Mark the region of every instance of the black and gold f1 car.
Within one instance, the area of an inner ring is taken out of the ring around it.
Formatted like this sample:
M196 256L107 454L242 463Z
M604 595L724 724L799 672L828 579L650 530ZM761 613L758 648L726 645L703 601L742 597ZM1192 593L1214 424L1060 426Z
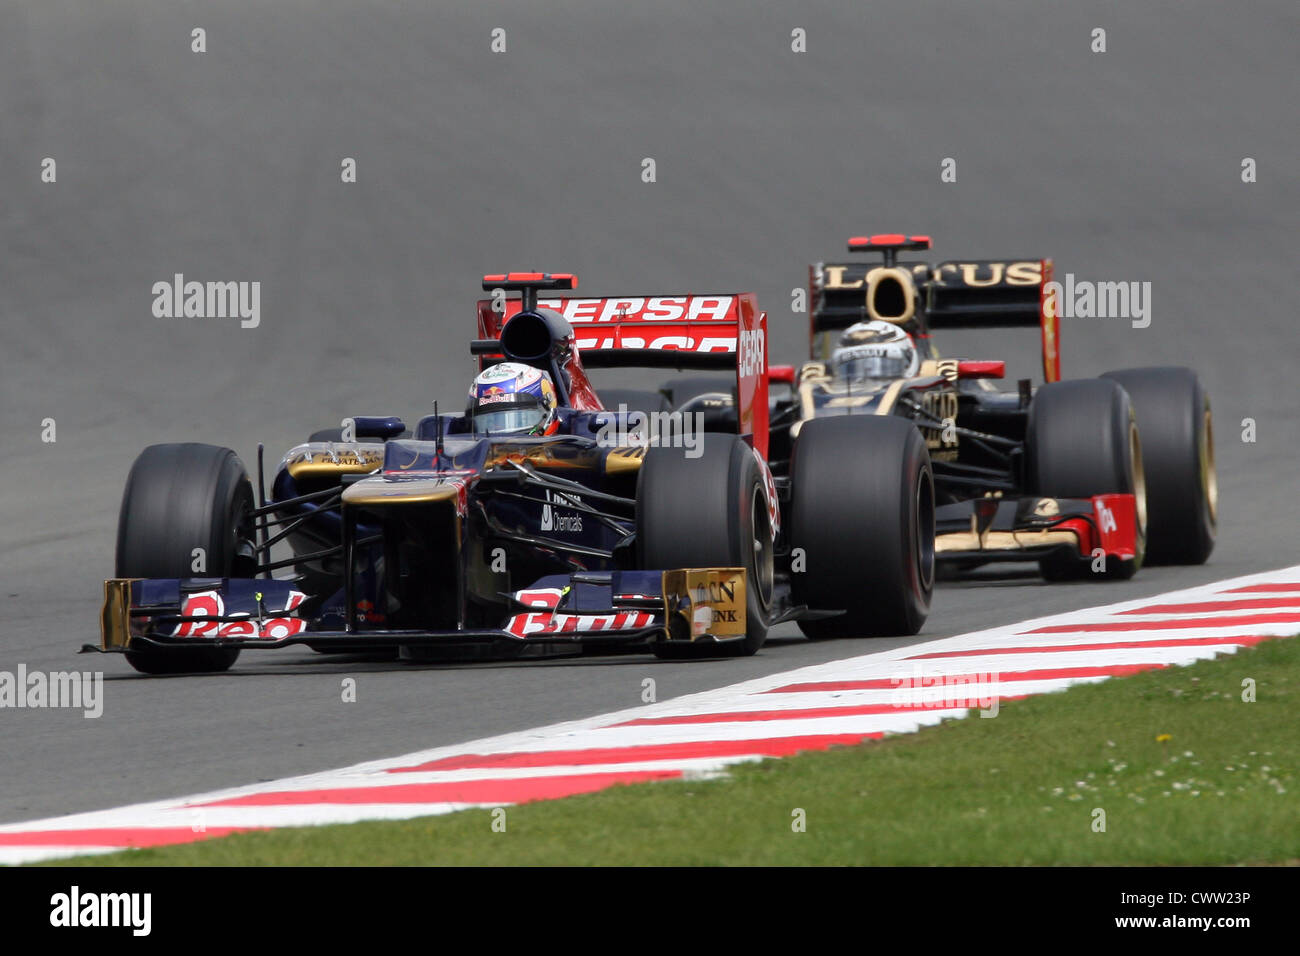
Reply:
M773 369L773 379L788 378L792 395L772 414L772 464L780 474L782 450L791 455L786 474L799 475L799 435L814 422L842 416L900 416L914 422L924 436L933 462L936 490L936 557L941 563L967 567L1000 560L1036 560L1049 581L1082 577L1130 578L1145 561L1184 564L1204 563L1215 544L1217 495L1210 400L1194 370L1175 366L1114 370L1094 379L1060 380L1059 321L1050 259L948 261L935 265L897 260L900 252L929 249L929 237L890 234L849 239L849 251L880 254L882 262L815 263L809 269L811 361L795 372ZM1044 383L1035 388L1027 378L1013 391L997 390L988 381L1004 377L1004 362L941 358L930 337L936 329L1035 326L1041 334ZM846 330L883 327L905 332L917 352L915 366L875 380L849 375L855 363L836 363L835 358L887 353L888 348L855 347Z
M899 252L929 249L926 236L876 235L849 240L849 251L881 254L883 262L816 263L809 268L810 361L799 367L772 365L769 458L782 500L793 500L785 552L795 557L826 523L876 528L879 516L852 503L872 499L891 477L862 434L869 422L901 419L913 424L927 446L934 481L934 556L939 566L959 570L997 561L1036 561L1047 580L1129 578L1145 562L1196 564L1206 561L1215 543L1217 494L1210 401L1194 370L1175 366L1111 371L1095 379L1060 380L1059 318L1052 303L1051 259L965 260L932 264L898 261ZM1021 380L1013 391L998 390L989 381L1005 376L1005 362L941 357L931 338L936 329L1004 327L1040 328L1044 383ZM816 606L820 589L843 587L862 555L842 553L837 563L814 560L811 551L801 594ZM694 391L678 380L664 387L682 408L705 407L724 415L733 400L718 384L700 380ZM824 457L808 452L837 442L842 450L837 468L819 475ZM799 622L806 632L824 633L836 622ZM821 481L821 493L814 503L807 490Z

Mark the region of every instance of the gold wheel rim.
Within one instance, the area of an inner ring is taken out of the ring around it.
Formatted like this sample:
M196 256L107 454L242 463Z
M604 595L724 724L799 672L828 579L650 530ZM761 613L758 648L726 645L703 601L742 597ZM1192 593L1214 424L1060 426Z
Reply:
M1140 541L1145 539L1147 524L1147 504L1145 474L1140 438L1137 426L1135 421L1130 421L1130 450L1133 467L1133 483L1138 537Z
M1201 484L1205 494L1212 526L1217 526L1217 474L1215 464L1213 438L1212 416L1208 397L1205 403L1203 419L1204 425L1203 429L1204 437L1200 451Z

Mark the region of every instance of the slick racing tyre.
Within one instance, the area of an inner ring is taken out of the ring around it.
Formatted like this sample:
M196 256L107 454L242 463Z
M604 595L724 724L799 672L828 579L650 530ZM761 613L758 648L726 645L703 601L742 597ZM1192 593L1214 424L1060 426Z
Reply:
M232 450L201 444L187 443L150 445L137 458L128 476L120 512L116 553L116 578L253 577L256 568L252 489L243 464ZM149 674L227 671L240 654L237 648L198 647L160 650L146 649L126 651L127 662L137 670ZM195 550L203 549L205 571L194 571Z
M1210 401L1194 370L1182 367L1154 367L1107 372L1104 377L1119 382L1130 396L1141 432L1144 469L1147 489L1148 539L1146 559L1151 564L1203 564L1214 548L1217 530L1217 486Z
M1107 560L1105 574L1092 574L1092 556L1052 555L1038 562L1043 576L1050 581L1102 578L1129 579L1138 571L1144 559L1146 535L1146 496L1142 449L1136 417L1128 394L1118 383L1108 379L1087 379L1045 384L1037 390L1032 401L1026 430L1025 449L1027 481L1032 494L1055 498L1087 498L1102 494L1125 493L1135 495L1137 522L1136 558L1131 561Z
M649 447L637 481L637 543L639 567L646 569L741 567L746 568L747 632L743 640L723 642L701 641L659 641L652 647L656 656L672 659L748 655L756 653L766 639L773 587L773 536L763 478L753 450L736 435L701 434L700 456L691 459L684 448Z
M811 639L854 636L910 635L918 632L928 616L934 583L935 549L934 479L926 445L916 426L900 417L846 416L805 421L794 443L791 471L790 545L792 549L791 578L793 600L814 610L844 610L840 616L798 621L800 629Z

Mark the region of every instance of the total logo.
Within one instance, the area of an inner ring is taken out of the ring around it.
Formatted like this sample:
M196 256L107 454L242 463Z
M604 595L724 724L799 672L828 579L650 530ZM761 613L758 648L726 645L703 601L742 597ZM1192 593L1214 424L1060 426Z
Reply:
M552 503L565 504L581 504L581 500L576 496L553 495L548 489L545 493L547 503L543 505L541 519L540 530L567 533L578 533L582 531L582 517L579 513L561 511L558 507L553 507Z

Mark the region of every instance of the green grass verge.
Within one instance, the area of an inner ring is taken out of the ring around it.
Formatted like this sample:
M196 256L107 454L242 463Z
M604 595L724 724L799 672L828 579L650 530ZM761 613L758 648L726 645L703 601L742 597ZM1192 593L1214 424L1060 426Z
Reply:
M242 834L198 843L79 859L84 865L390 865L715 864L1209 864L1294 861L1300 857L1300 802L1296 774L1300 747L1300 640L1280 640L1227 657L1002 704L997 718L955 721L874 743L731 768L729 779L620 786L597 794L507 808L505 832L494 832L488 809L415 819ZM1255 681L1255 702L1243 702L1244 679ZM793 832L796 809L806 813L806 831ZM1097 808L1105 811L1105 833L1093 830Z

